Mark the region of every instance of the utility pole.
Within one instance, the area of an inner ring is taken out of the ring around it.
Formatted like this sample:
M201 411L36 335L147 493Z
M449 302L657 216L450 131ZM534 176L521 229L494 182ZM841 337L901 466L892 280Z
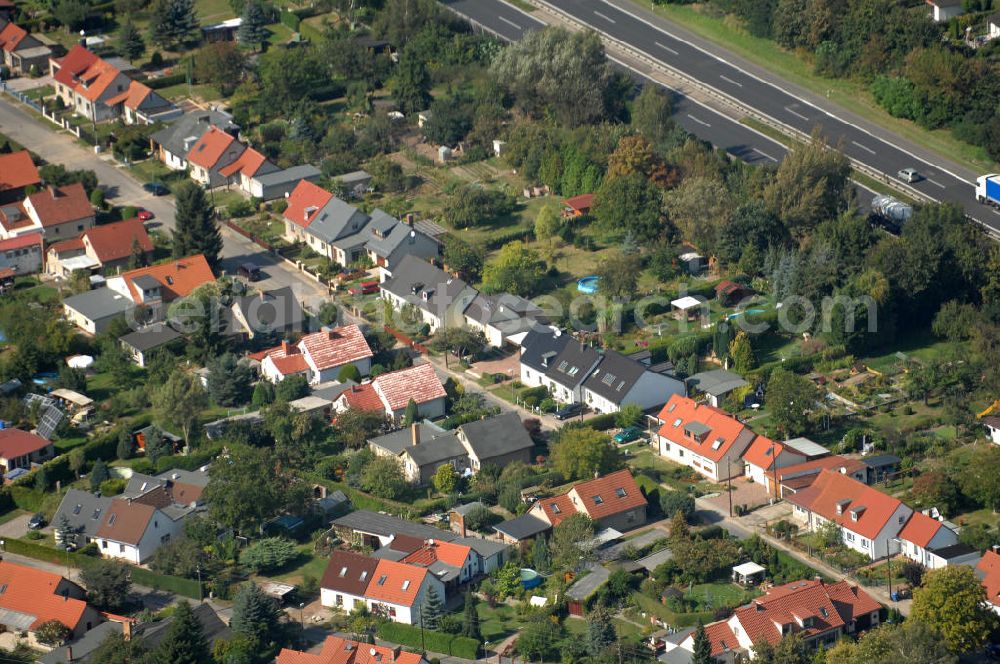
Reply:
M732 492L732 475L731 471L732 461L727 455L727 473L728 477L727 482L728 486L727 495L728 493L729 511L729 516L732 517L733 515Z

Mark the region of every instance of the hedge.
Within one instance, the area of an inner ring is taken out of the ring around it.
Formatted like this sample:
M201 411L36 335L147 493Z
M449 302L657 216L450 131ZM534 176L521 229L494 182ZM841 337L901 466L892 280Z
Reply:
M603 413L595 416L585 421L586 425L598 431L605 431L615 427L615 413Z
M499 249L510 242L517 241L530 241L533 237L533 230L529 229L519 229L493 236L485 242L485 249L488 251Z
M393 622L387 622L380 625L377 630L377 636L385 640L420 649L425 646L428 651L473 660L477 659L481 644L477 639L424 629L422 639L420 627Z
M79 553L69 553L37 543L14 538L5 539L5 551L59 565L69 564L70 566L82 569L94 564L98 558ZM198 582L190 579L159 574L143 568L129 565L131 579L136 584L175 593L193 599L200 599Z
M294 32L298 32L300 27L301 19L297 14L283 9L280 13L280 23L290 28Z
M145 83L148 87L155 90L164 88L187 82L187 75L185 72L181 72L147 80Z

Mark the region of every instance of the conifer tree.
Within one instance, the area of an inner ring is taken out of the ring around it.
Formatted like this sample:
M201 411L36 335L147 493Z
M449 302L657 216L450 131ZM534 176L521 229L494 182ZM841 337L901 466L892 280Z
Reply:
M281 612L276 602L264 593L256 583L246 582L238 591L234 601L232 618L229 626L235 635L243 636L259 648L266 647L277 635L281 628L280 621Z
M129 17L124 24L121 29L119 37L119 50L124 57L131 63L142 55L145 51L145 44L141 34Z
M191 606L187 601L181 601L174 610L173 619L166 636L154 653L153 660L156 664L210 664L212 660L202 626L193 613Z
M693 654L691 660L691 664L713 664L714 660L711 654L711 643L708 638L706 631L703 624L699 623L694 637L693 648Z
M433 630L437 628L444 611L442 602L433 586L429 586L426 599L421 609L422 615L422 623L424 628Z
M255 48L262 45L267 39L268 33L265 27L267 20L259 0L249 0L244 6L241 16L241 23L238 33L238 39L244 46Z
M176 227L173 233L173 256L177 258L199 254L203 254L213 270L218 266L222 248L222 240L221 233L213 217L213 211L203 189L192 181L186 181L178 187L176 194Z
M477 601L471 590L466 590L462 629L461 635L467 637L482 641L482 636L477 608Z

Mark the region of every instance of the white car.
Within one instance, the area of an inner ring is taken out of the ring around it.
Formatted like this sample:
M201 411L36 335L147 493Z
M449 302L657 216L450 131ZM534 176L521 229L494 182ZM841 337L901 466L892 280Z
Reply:
M901 180L908 183L913 183L919 181L921 177L917 170L913 168L905 168L897 172L897 177Z

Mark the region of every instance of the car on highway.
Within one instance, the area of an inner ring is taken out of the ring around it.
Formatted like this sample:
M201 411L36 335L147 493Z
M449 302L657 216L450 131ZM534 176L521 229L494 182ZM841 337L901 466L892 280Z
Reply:
M915 183L921 179L919 172L913 168L904 168L897 172L897 177L904 182L909 183Z
M583 409L582 405L578 403L572 403L574 404L569 404L555 411L554 416L559 420L566 420L578 414L582 413Z
M156 196L162 196L169 193L169 189L164 184L157 182L151 182L143 185L144 190Z
M372 294L379 292L379 281L367 281L365 282L361 282L359 285L353 286L348 289L348 293L354 296Z
M27 526L29 530L38 530L44 527L47 523L46 519L42 513L35 513L29 520Z
M147 210L140 210L137 214L137 218L141 221L148 221L153 219L155 215L151 211Z
M237 270L237 275L253 282L260 280L263 276L260 267L253 263L246 262L240 265Z
M618 444L628 443L636 440L641 437L642 432L639 428L632 426L634 427L626 427L616 434L613 437L614 442Z

